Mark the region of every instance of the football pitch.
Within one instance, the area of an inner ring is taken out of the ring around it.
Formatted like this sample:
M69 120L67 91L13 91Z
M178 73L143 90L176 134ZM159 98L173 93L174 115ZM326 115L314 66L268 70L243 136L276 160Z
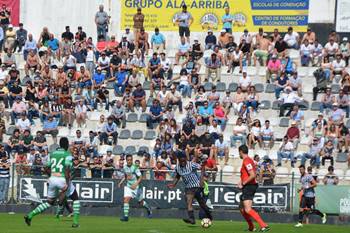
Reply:
M28 227L23 220L23 214L16 214L12 215L6 214L0 214L0 233L68 233L72 232L91 233L109 233L113 232L128 233L177 233L182 232L186 233L209 232L222 233L226 232L239 233L244 232L247 227L244 222L214 221L212 227L205 229L200 226L200 221L197 221L197 225L187 225L180 219L156 219L134 218L130 218L129 222L120 222L119 218L115 217L81 216L81 226L75 229L71 228L72 220L65 217L60 220L56 219L53 215L40 215L35 217L32 222L32 226ZM293 233L297 232L304 233L326 233L330 232L339 233L349 233L349 226L325 225L306 225L302 228L294 228L293 224L270 224L271 228L270 232L283 233Z

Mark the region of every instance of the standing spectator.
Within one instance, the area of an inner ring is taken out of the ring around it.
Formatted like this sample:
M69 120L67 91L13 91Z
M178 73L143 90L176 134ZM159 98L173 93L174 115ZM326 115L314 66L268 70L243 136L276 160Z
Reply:
M18 52L20 52L22 51L22 47L24 46L27 39L27 29L26 31L23 27L23 23L21 23L19 24L19 28L16 32L16 41L14 51L16 51L17 46L18 48Z
M157 27L155 29L155 33L152 35L151 40L151 49L154 51L152 52L161 53L166 49L166 40L163 34L159 32L159 28Z
M193 21L193 17L192 16L187 10L187 6L183 4L182 8L182 12L176 15L176 22L178 23L179 29L179 34L180 38L184 38L184 35L187 39L187 43L190 43L190 28L189 28Z
M102 5L99 6L99 11L96 13L95 18L95 23L97 27L97 38L99 38L99 36L103 36L103 37L106 41L107 37L107 33L109 21L109 17L107 13L104 10L104 6Z
M323 146L321 140L318 139L320 138L313 138L313 140L311 144L309 144L309 152L304 153L298 157L301 157L301 165L305 165L307 159L310 159L310 165L312 166L316 165L317 169L319 169L321 161L320 156L321 158L321 151Z
M8 203L7 202L8 198L8 194L10 178L10 167L11 165L10 160L7 156L7 154L2 150L1 149L0 156L0 204ZM0 147L3 148L3 146Z
M338 185L339 181L339 177L334 173L334 169L333 165L332 165L328 167L328 173L324 176L323 181L324 185Z
M133 22L134 36L135 40L137 38L137 34L142 30L140 29L144 27L144 19L145 17L143 13L142 12L141 6L137 8L137 12L133 17Z
M147 117L147 126L149 129L153 129L153 124L157 122L159 123L160 122L164 119L162 118L163 114L163 111L161 106L160 105L159 101L156 99L154 99L149 111L150 111L148 116Z
M292 140L289 140L287 136L284 136L283 140L280 145L277 154L277 159L278 163L277 166L282 166L281 163L283 158L286 158L290 160L291 162L291 166L294 167L295 162L294 153L295 149Z
M0 24L4 31L5 30L6 30L9 24L10 24L11 10L5 5L7 4L2 4L2 6L0 10Z
M230 9L231 8L227 7L225 9L225 14L222 16L223 28L227 33L232 34L232 24L234 21L234 17L231 13L230 15Z

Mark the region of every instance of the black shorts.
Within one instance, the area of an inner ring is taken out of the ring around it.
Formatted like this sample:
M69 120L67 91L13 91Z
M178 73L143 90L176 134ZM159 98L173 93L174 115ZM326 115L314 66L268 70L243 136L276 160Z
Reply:
M179 26L179 33L180 37L183 37L185 35L187 37L188 37L190 36L190 32L189 27L183 27Z
M203 188L197 187L193 188L185 188L185 194L188 195L186 194L190 194L194 195L194 198L198 200L199 199L203 198Z
M242 190L242 194L240 198L242 202L243 201L248 200L253 200L253 199L258 187L258 184L248 184L244 186L243 186Z
M300 203L300 208L306 208L313 209L315 206L315 197L308 197L302 196Z

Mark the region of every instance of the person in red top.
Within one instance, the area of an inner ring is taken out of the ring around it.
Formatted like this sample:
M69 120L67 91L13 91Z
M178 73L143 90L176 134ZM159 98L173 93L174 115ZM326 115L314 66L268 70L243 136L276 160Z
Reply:
M205 167L205 171L208 172L211 177L213 182L215 182L218 169L217 167L217 163L213 156L208 157L207 153L202 155L202 160L204 161L202 165L203 166Z
M258 187L256 180L256 166L253 160L248 155L248 147L245 145L241 145L239 148L239 155L241 159L243 159L241 170L240 169L241 177L240 181L237 186L242 190L241 199L240 212L247 222L249 227L247 231L256 231L255 227L252 221L253 218L259 224L260 228L260 232L266 232L270 230L269 226L264 222L256 211L252 208L253 200L256 191Z

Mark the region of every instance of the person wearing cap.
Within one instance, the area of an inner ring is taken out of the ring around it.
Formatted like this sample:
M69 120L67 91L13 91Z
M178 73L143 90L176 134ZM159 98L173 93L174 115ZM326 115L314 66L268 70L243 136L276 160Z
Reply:
M8 98L9 98L8 96L9 92L8 88L5 86L5 82L2 80L0 80L0 101L2 101L6 109L7 107L8 109L9 105Z
M154 52L161 53L166 49L166 40L164 35L163 34L159 32L159 28L157 26L155 29L155 33L152 35L151 40L151 48Z
M19 28L16 32L16 38L14 50L15 52L18 46L18 52L21 52L22 48L24 45L27 39L27 29L26 31L23 27L23 23L19 23Z
M292 141L294 146L295 151L296 150L300 141L300 129L299 129L296 121L292 121L291 124L292 125L288 128L285 136L287 136L288 140Z
M335 101L332 105L332 109L330 113L329 114L329 118L328 120L330 125L333 124L339 125L344 119L344 112L340 107L339 109L339 104L336 102Z
M239 78L238 87L240 87L242 91L243 92L247 92L250 87L251 87L252 81L250 77L251 76L247 76L247 71L244 67L243 69L242 76Z
M324 56L328 58L328 59L333 58L335 57L335 53L336 55L339 51L339 45L336 41L335 43L334 37L330 37L328 42L325 44L324 49Z
M179 34L180 38L187 38L187 43L190 43L190 25L192 24L193 20L192 14L187 11L187 5L184 4L182 7L182 12L178 13L175 17L175 23L178 24L179 28Z
M94 105L94 109L96 110L98 109L98 105L99 103L102 108L102 104L105 104L105 110L109 110L109 104L110 106L109 99L109 92L106 88L106 84L101 84L100 86L95 93L96 93L95 98L94 102L93 100Z
M229 40L229 41L226 45L226 52L224 60L225 60L225 63L228 67L227 73L235 72L234 71L237 66L238 68L239 66L239 73L241 73L243 68L243 53L240 48L234 41L234 39L232 35L230 35Z
M292 27L289 27L287 32L284 37L284 41L286 41L288 45L288 48L297 49L299 49L299 44L300 38L298 33L294 31Z
M16 37L16 33L13 29L13 25L11 24L9 24L7 30L5 31L5 35L4 50L11 50L9 51L14 52Z
M107 39L107 33L109 21L110 16L109 18L108 14L104 11L104 7L101 3L101 5L99 5L99 10L95 15L95 23L97 27L97 37L102 36L103 36L104 39Z
M100 88L103 83L104 85L105 79L106 81L106 76L102 71L101 67L97 67L96 71L93 75L92 80L93 86L96 91Z
M309 158L310 160L310 164L311 166L315 166L316 164L317 169L319 169L321 162L321 152L323 147L324 141L318 138L316 136L309 145L309 151L301 154L302 155L298 155L299 158L301 158L301 165L304 165L304 167L306 162Z
M218 46L222 49L226 48L226 44L227 45L229 41L229 37L232 36L231 34L227 33L225 29L222 29L220 32L220 34L218 38Z
M137 8L137 13L133 15L133 27L135 39L137 38L137 35L144 26L144 22L145 16L142 12L142 8L140 7Z
M128 37L125 33L123 36L122 34L122 39L118 46L119 56L125 55L123 56L129 56L129 53L132 53L134 51L135 47L134 42L129 41ZM135 51L136 53L139 51Z
M210 49L213 50L217 43L217 39L215 35L214 35L212 30L210 28L207 33L207 35L205 39L205 48L206 50Z
M194 43L192 45L192 51L190 55L191 57L191 54L193 58L196 62L197 61L203 56L204 52L203 48L200 42L199 41L198 37L194 38Z
M234 16L231 14L230 13L230 9L229 7L225 7L225 13L221 18L223 24L223 28L227 33L232 34L232 28L234 20Z
M182 37L181 40L180 44L178 46L178 50L175 55L175 65L179 64L179 62L180 58L185 57L183 58L188 59L190 51L191 51L191 47L189 43L188 43L184 37Z
M135 39L134 35L132 32L131 34L130 27L126 27L125 29L125 33L122 35L124 36L128 39L126 40L130 42L130 43L134 43Z
M291 87L287 86L284 90L284 92L278 100L280 101L280 112L279 116L282 117L284 116L284 113L286 109L289 109L287 116L289 116L291 112L294 105L299 103L303 101L303 98L299 97L295 92L293 92Z

